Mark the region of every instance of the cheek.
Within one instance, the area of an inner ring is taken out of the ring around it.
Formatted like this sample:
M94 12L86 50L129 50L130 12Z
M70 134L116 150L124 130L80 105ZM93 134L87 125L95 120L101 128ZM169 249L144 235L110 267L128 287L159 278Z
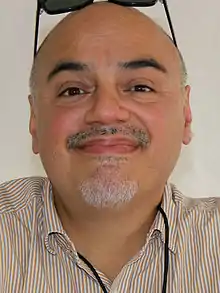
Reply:
M80 115L79 112L69 108L64 108L58 107L50 111L45 112L44 117L41 117L39 124L40 138L41 143L47 146L48 145L55 147L65 144L66 138L70 135L78 132L80 127L83 115Z
M171 103L165 102L167 103L155 103L149 104L143 107L139 107L136 111L136 115L141 121L142 125L144 125L150 133L152 138L152 142L156 148L164 148L165 145L169 146L175 142L181 144L183 133L184 127L184 123L183 110L180 103Z
M167 136L168 139L168 137L172 140L181 140L182 136L183 128L184 125L183 114L178 107L172 107L168 108L159 108L157 112L153 117L151 123L152 121L152 125L151 125L158 137L158 139L163 138L164 138L165 141Z
M166 105L160 104L149 105L144 109L142 108L139 112L139 117L141 117L142 125L145 125L151 136L151 145L147 150L144 155L144 160L142 157L141 160L140 165L143 165L144 172L138 169L135 172L140 176L146 177L147 172L150 172L151 175L160 176L157 178L161 178L164 176L165 181L172 171L175 165L180 153L182 142L182 138L184 126L183 117L183 113L178 105L170 105L166 103Z

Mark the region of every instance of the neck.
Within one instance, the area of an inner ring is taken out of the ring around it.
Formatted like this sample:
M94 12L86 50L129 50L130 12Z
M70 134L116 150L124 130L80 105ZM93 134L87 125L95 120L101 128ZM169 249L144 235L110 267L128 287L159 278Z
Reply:
M55 205L64 228L69 230L70 234L76 230L82 230L86 234L92 230L92 233L109 233L109 228L112 234L113 233L127 236L137 231L144 226L148 231L151 226L157 212L157 205L161 202L164 188L164 187L159 190L149 195L145 194L137 194L131 202L115 208L97 208L90 206L77 197L74 198L74 203L71 203L69 198L66 201L55 192L54 193Z
M99 209L90 207L84 204L80 205L74 204L74 210L70 210L60 199L61 198L55 196L55 202L58 213L64 228L78 251L99 268L108 275L110 279L114 279L120 269L127 262L136 254L137 254L145 243L148 231L149 231L155 218L157 211L157 206L161 202L163 190L154 195L151 195L138 196L130 203L117 209ZM113 263L118 267L110 269L108 265L114 255L117 255L117 259ZM120 260L118 257L120 254Z

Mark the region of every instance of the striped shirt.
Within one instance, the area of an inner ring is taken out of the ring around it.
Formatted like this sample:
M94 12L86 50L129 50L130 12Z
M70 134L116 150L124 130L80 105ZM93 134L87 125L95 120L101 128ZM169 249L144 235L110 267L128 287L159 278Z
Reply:
M80 293L84 292L95 293L102 293L100 286L90 270L78 257L73 244L68 237L62 226L54 205L51 184L47 178L34 177L14 180L0 185L0 293L63 293ZM183 196L173 184L167 184L164 190L162 206L167 216L170 228L169 247L169 265L167 285L167 293L220 293L220 198L192 199ZM112 283L102 272L98 272L109 293L116 293L132 292L149 293L162 293L164 266L164 240L165 230L162 215L158 212L146 239L146 243L139 253L125 266Z

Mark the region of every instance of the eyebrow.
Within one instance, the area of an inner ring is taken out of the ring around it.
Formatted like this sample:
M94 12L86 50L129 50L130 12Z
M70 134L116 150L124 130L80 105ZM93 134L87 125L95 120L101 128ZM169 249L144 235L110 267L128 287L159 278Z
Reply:
M48 82L55 77L55 76L61 72L66 71L72 71L76 72L83 71L89 71L89 69L88 65L85 64L80 62L70 61L62 61L58 63L57 63L53 69L48 75L47 80Z
M160 63L155 59L153 58L144 58L146 59L142 59L132 60L128 62L120 63L119 62L119 66L124 69L129 69L134 70L144 68L153 68L166 74L167 73L167 69Z
M119 61L118 66L123 69L135 70L143 68L153 68L162 72L163 73L167 73L167 70L163 65L153 58L144 58L146 59L141 59L133 60L126 62L120 62ZM55 66L52 71L48 74L47 80L48 82L52 80L55 76L61 72L66 71L78 72L83 71L90 71L88 65L81 62L73 61L59 61Z

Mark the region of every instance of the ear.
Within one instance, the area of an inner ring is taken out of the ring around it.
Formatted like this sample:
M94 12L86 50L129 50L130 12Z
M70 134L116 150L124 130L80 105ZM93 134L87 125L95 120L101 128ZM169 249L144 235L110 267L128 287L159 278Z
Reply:
M184 117L185 121L183 137L183 144L187 145L191 142L192 138L192 132L191 128L192 122L192 114L190 104L190 94L191 90L190 86L187 85L185 88L184 97Z
M29 131L32 137L32 149L35 155L39 153L38 142L36 120L36 102L34 97L30 95L29 94L28 100L29 98L30 110L30 114L29 127Z

